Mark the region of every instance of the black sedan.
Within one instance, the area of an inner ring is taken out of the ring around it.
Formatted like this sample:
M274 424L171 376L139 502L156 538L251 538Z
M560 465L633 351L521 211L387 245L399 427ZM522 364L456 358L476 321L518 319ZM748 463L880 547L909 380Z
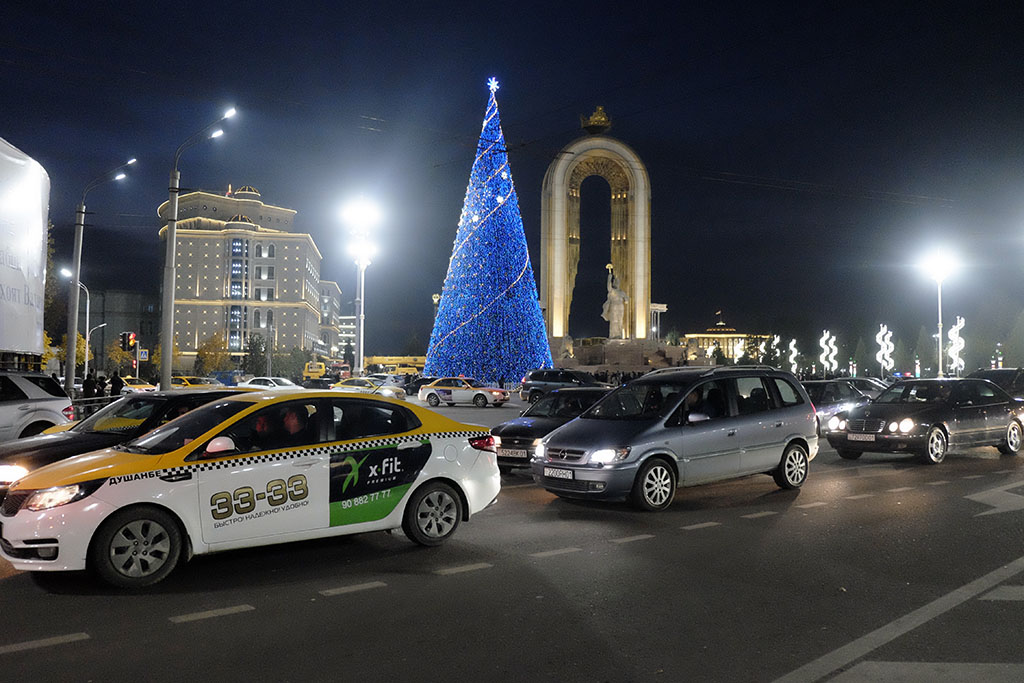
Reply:
M205 390L175 390L167 392L147 392L128 395L65 430L17 440L0 445L0 502L5 496L10 484L32 470L75 455L111 447L128 441L194 408L214 400L237 393L237 389Z
M491 433L495 438L499 468L504 471L512 467L528 467L540 439L558 427L577 417L608 392L609 388L564 388L551 391L535 403L519 417L500 424L491 429Z
M1024 416L1024 402L1014 398L987 380L965 378L961 379L917 379L898 382L877 397L872 403L837 414L829 420L828 443L845 459L857 459L865 452L903 452L917 454L927 463L935 464L942 462L949 448L967 446L995 446L1003 454L1017 454L1022 447L1022 420Z

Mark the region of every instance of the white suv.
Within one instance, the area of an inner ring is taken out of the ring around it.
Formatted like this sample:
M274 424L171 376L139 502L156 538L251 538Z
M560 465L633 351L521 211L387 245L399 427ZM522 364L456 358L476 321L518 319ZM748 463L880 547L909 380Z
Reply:
M75 416L71 401L57 382L49 376L40 373L18 372L0 372L0 443L23 437L33 436L52 426L66 423Z

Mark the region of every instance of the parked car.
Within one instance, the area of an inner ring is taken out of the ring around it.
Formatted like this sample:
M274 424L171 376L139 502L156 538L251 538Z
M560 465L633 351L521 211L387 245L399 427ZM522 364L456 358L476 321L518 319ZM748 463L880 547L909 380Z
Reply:
M873 399L888 388L889 384L879 379L871 377L849 377L844 379L848 381L859 391L866 396Z
M802 382L815 408L817 419L819 436L824 436L830 418L838 412L847 411L855 407L869 402L870 398L857 388L850 378L838 378L830 380L809 380Z
M547 393L555 389L573 387L596 387L610 389L613 385L598 381L589 373L577 370L557 369L535 369L527 372L523 378L519 394L521 399L533 403Z
M104 581L118 587L135 588L159 582L191 555L285 542L401 528L415 544L437 547L451 537L459 526L494 502L501 486L490 434L483 428L460 423L426 409L375 396L346 395L330 392L245 392L210 403L124 445L71 458L31 472L13 484L0 507L0 554L19 571L71 571L91 569Z
M139 378L127 377L122 378L124 385L121 391L122 395L138 392L151 392L156 391L157 387L154 385L146 381Z
M1024 369L1020 368L997 368L993 369L980 369L970 373L969 378L984 379L988 380L994 383L1011 396L1018 398L1024 398Z
M359 377L353 378L351 377L335 383L330 386L331 390L353 393L359 393L376 394L400 400L405 400L405 391L400 387L386 385L378 379L366 377Z
M289 379L282 377L255 377L251 379L243 382L239 382L237 386L254 388L262 390L295 390L301 388Z
M841 412L831 418L827 438L831 446L845 459L856 459L866 452L908 453L918 455L925 463L936 464L942 462L950 448L964 446L995 446L1003 454L1016 454L1021 450L1024 402L1012 397L988 380L967 378L904 380L893 385L868 405Z
M52 426L66 423L75 416L71 401L58 382L51 377L40 373L11 371L0 372L0 443L16 439L35 435Z
M489 404L499 407L508 401L510 396L508 391L499 387L494 387L473 378L455 377L448 377L438 379L431 383L421 387L418 393L418 398L432 407L437 407L443 402L450 406L460 403L471 403L479 407L485 407Z
M322 378L313 378L309 379L305 379L301 384L302 387L307 389L322 390L329 390L334 382L334 379Z
M552 390L517 417L491 428L491 434L495 436L495 443L499 467L506 469L513 467L528 467L542 438L556 428L577 417L607 393L607 389L596 387L578 387Z
M406 394L410 396L418 395L418 392L421 387L435 381L439 378L435 376L418 376L407 381L404 387Z
M208 378L192 376L172 376L171 381L171 385L173 389L190 388L190 389L205 388L215 388L224 386L219 381L215 383L211 382Z
M671 368L653 372L608 393L582 415L544 437L532 462L533 478L542 487L558 496L603 500L629 499L637 508L650 511L666 509L672 502L676 488L759 473L771 474L779 488L798 489L808 476L809 463L819 451L813 406L802 386L791 373L764 366L725 368Z
M31 471L48 464L76 455L124 443L196 407L214 400L239 393L232 389L216 390L177 390L165 392L139 392L113 402L87 418L57 431L49 432L0 445L0 502L10 484Z

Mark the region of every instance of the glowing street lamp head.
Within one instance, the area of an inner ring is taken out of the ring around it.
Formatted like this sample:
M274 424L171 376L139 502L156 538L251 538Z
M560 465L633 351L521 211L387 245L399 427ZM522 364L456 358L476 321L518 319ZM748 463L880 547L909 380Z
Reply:
M136 163L137 159L135 158L131 158L131 159L127 161L125 165L131 165L135 163Z
M233 117L237 113L235 108L231 107L224 113L222 118L224 119L228 119Z
M123 172L121 172L114 176L114 180L122 180L126 178L126 174Z
M210 135L210 139L215 139L220 137L224 134L222 129L215 129Z
M958 269L959 263L955 256L951 252L939 249L929 253L922 261L920 266L927 274L930 277L939 283Z
M341 213L342 221L356 231L365 231L378 225L381 219L381 213L379 208L372 200L361 197L345 205Z
M377 251L376 246L368 240L364 239L357 239L348 245L348 253L354 258L356 265L363 266L369 266L372 258L376 255Z
M65 267L60 268L60 273L63 277L68 278L72 277L73 273L71 270Z

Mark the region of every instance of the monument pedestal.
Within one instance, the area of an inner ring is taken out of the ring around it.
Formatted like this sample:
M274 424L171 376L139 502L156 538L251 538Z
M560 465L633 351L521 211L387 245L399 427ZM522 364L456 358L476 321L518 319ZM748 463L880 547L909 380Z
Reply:
M642 374L655 369L682 365L686 355L686 347L669 345L663 342L649 339L610 339L597 337L574 340L567 338L550 338L555 367L574 368L594 373L606 372L611 373L635 373Z

